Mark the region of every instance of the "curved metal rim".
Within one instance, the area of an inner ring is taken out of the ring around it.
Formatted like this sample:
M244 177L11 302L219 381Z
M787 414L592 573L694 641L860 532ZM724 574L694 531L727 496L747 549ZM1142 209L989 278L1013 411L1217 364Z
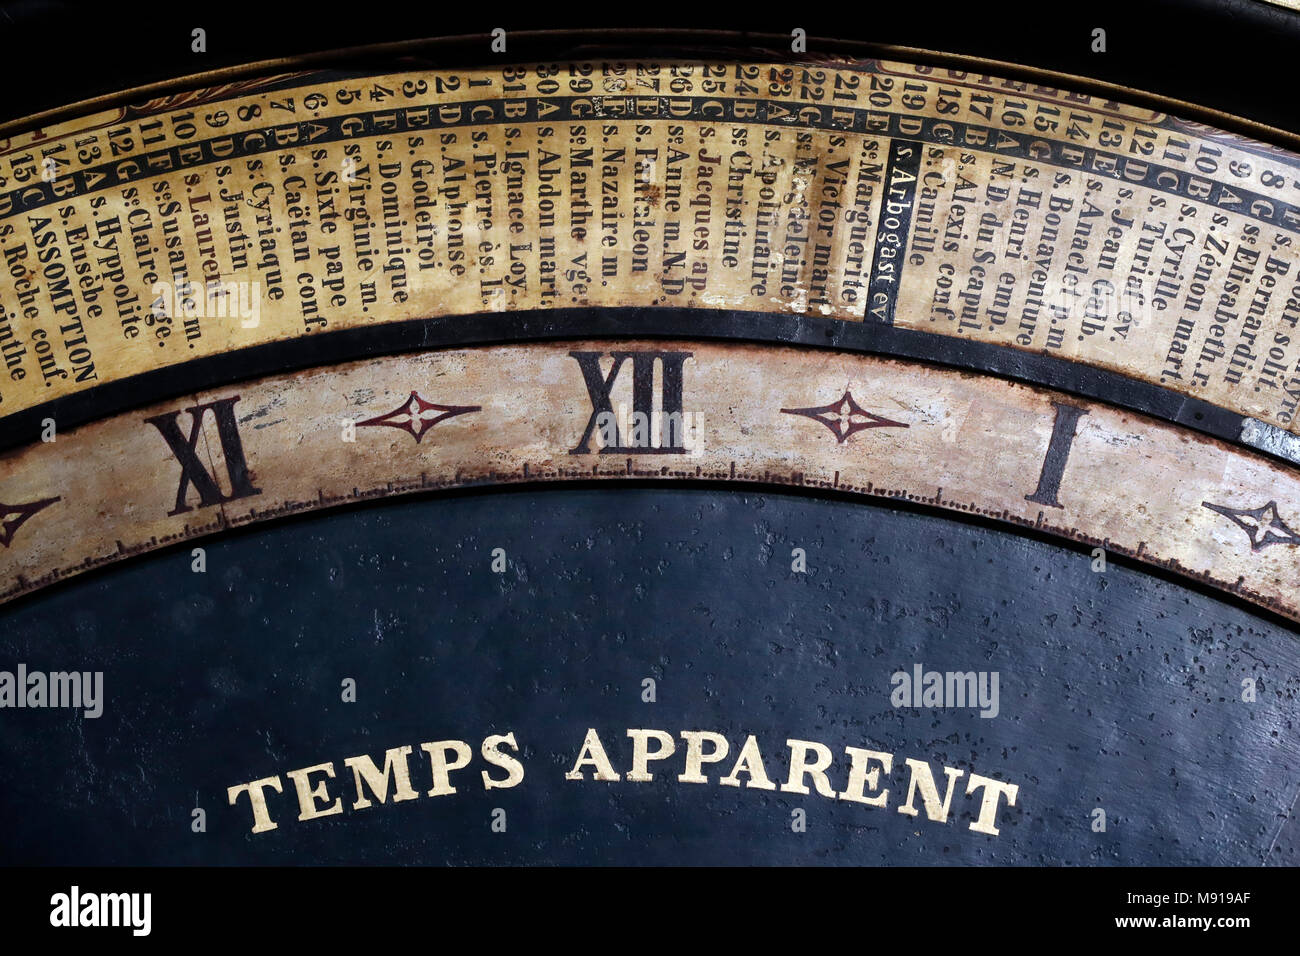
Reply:
M512 53L495 56L493 62L522 62L537 59L540 53L529 46L542 41L586 49L625 50L629 38L660 43L671 41L697 47L721 43L726 49L708 48L709 56L764 54L779 61L817 62L817 54L852 55L858 58L893 58L984 70L1009 79L1026 79L1118 98L1135 105L1153 107L1189 118L1207 121L1227 131L1240 133L1300 152L1300 134L1187 101L1086 76L1043 69L1000 60L899 45L809 36L810 52L796 58L783 48L789 38L778 34L731 31L648 28L620 29L617 41L611 41L609 31L597 29L522 31L511 35L515 42ZM489 41L488 34L463 34L454 36L396 41L257 61L133 87L0 124L0 136L12 135L94 111L180 91L225 83L255 75L329 66L374 56L389 57L413 56L429 50L483 49ZM561 53L549 52L546 59L571 53L570 48ZM520 56L520 40L526 53Z
M683 338L744 342L877 355L952 368L1043 387L1124 408L1210 436L1252 454L1263 454L1294 466L1298 462L1282 453L1242 441L1243 430L1256 420L1208 402L1116 372L1039 353L917 330L789 313L703 310L671 307L622 307L511 311L417 319L328 332L233 350L115 380L13 413L0 420L0 452L31 443L46 418L56 418L65 429L202 389L279 373L376 356L428 350L589 338Z

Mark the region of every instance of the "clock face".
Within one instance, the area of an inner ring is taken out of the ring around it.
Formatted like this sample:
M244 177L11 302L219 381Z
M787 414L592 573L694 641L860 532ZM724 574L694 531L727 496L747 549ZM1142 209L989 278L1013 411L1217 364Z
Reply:
M0 703L6 759L25 773L0 793L10 863L602 862L1294 864L1300 559L1300 339L1300 158L1283 148L1109 96L907 61L760 63L682 58L241 75L81 107L12 128L0 162Z

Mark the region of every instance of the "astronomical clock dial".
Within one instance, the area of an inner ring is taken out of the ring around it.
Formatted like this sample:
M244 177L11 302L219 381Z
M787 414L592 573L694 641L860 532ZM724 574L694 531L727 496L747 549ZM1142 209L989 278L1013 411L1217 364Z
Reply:
M1300 590L1300 162L1293 139L1107 89L898 52L873 58L725 55L713 50L443 66L408 56L344 68L253 68L81 104L7 127L0 169L0 749L21 772L0 786L0 853L18 864L442 863L1295 864Z

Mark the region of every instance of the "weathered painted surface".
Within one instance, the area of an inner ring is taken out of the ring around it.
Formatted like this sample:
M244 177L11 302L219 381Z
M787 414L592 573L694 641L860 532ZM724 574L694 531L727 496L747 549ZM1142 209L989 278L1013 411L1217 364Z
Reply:
M269 518L400 493L498 483L635 478L773 483L901 499L1040 530L1160 565L1287 615L1300 618L1300 479L1293 469L1187 431L1109 407L990 378L854 355L703 343L621 341L558 343L396 356L230 386L132 412L0 457L8 539L0 553L1 596L12 597L133 554Z
M58 416L57 399L137 375L255 346L406 320L568 307L663 306L805 315L901 327L1053 356L1120 373L1295 431L1300 397L1300 259L1300 158L1289 152L1152 110L1032 83L906 63L869 60L858 63L772 64L631 61L521 65L367 76L287 75L194 91L17 133L0 153L0 350L0 417L38 406Z
M803 496L621 487L424 498L297 521L211 543L205 574L193 574L187 549L147 557L14 605L0 634L0 660L43 670L103 670L103 715L93 720L59 710L3 711L0 754L12 771L0 793L0 847L4 862L155 863L414 862L1008 864L1296 864L1300 833L1286 815L1300 782L1295 728L1300 649L1292 633L1207 597L1115 564L1095 574L1088 555L946 519ZM872 786L890 792L880 808L818 794L784 792L792 739L824 744L834 758L826 774L836 793L849 789L849 746L894 755L893 768ZM893 707L893 673L923 670L998 673L1000 696L995 718L970 707ZM368 754L382 768L386 750L406 746L415 798L358 808L348 758ZM946 766L959 773L946 821L899 813L908 798L909 758L928 763L943 795ZM516 786L486 791L479 775L507 776L479 754L485 736L514 733L524 777ZM1015 806L999 801L996 836L972 831L981 803L965 789L972 773L1017 786ZM289 772L327 763L337 776L313 775L343 812L304 821ZM430 759L420 743L465 740L472 760L448 776L457 793L431 797ZM706 784L685 783L685 731L716 731L730 743L728 759L701 766ZM633 782L631 729L661 729L677 739L673 757L647 763L654 780ZM620 781L567 780L589 729L597 730ZM752 733L776 790L720 785ZM257 833L246 792L229 805L227 789L275 775L284 792L266 791L274 830ZM191 833L193 808L206 810L207 833ZM341 701L344 679L356 680L356 703ZM1242 700L1242 680L1258 681L1255 702ZM806 572L792 571L794 548L806 550ZM506 571L492 572L494 548L504 549ZM505 810L505 833L491 829L496 808ZM795 809L805 811L806 832L792 830Z

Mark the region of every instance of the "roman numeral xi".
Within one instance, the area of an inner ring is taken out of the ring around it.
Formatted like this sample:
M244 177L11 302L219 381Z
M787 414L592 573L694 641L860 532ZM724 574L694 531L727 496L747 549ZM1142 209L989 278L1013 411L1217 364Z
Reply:
M178 424L179 410L144 419L160 432L182 469L178 488L175 508L167 514L171 516L192 511L186 500L190 485L199 493L201 508L263 493L252 483L233 409L239 395L185 409L191 417L189 436L185 437ZM230 494L223 493L214 475L201 460L197 450L202 431L204 417L210 410L214 416L231 490Z

